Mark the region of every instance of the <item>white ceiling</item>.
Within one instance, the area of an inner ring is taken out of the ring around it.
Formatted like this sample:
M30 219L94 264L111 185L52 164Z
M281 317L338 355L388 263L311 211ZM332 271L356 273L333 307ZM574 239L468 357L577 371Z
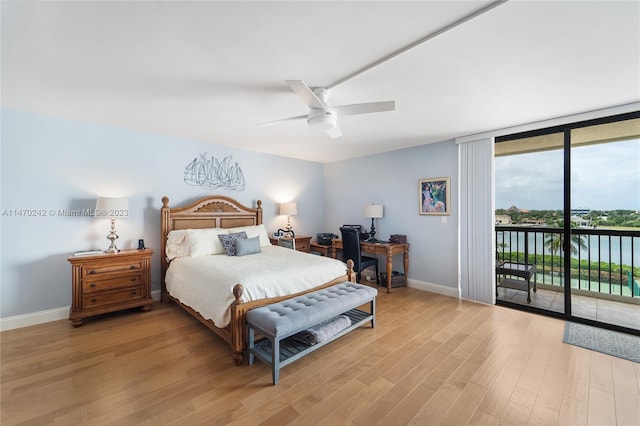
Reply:
M396 100L396 112L342 117L339 122L345 136L332 140L324 133L311 132L304 120L259 128L256 124L307 113L307 108L285 83L285 79L300 79L312 86L325 86L491 3L487 1L424 1L284 2L280 1L234 2L42 2L5 0L1 2L2 26L2 106L318 162L329 162L447 140L460 136L633 102L640 100L640 1L510 1L332 88L331 102L335 105L390 100Z

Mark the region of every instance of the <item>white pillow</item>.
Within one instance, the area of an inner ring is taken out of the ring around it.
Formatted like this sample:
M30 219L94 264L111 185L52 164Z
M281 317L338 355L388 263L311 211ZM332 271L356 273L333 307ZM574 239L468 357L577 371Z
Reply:
M234 233L238 232L245 231L247 235L247 238L260 237L260 247L270 246L271 244L267 231L263 223L260 225L230 228L228 233Z
M221 234L227 234L229 233L227 229L217 228L208 228L206 229L189 229L188 232L190 247L190 253L191 257L197 257L218 254L225 254L226 252L221 242L217 236Z
M167 241L165 249L165 253L168 259L171 260L177 257L183 257L190 256L191 251L190 246L187 230L173 230L169 232L167 237Z

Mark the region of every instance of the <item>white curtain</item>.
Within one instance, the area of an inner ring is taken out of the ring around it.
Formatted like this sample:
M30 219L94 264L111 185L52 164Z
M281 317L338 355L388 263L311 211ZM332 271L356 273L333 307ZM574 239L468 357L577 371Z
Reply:
M460 294L462 298L468 299L488 304L495 304L495 260L494 207L494 138L489 138L464 142L458 142L459 150L459 243L458 269Z

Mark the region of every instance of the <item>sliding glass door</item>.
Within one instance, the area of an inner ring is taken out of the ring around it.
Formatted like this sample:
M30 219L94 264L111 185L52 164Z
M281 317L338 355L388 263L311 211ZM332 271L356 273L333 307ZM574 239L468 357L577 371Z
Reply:
M496 143L495 176L497 291L496 296L498 301L564 314L565 310L564 293L564 253L561 242L564 213L564 132L513 135L517 137Z
M618 121L597 123L570 129L570 135L571 228L570 249L572 254L570 264L571 313L573 317L640 330L640 220L640 118Z
M640 329L640 148L640 112L561 126L497 138L495 149L496 261L497 303L603 325L611 328Z

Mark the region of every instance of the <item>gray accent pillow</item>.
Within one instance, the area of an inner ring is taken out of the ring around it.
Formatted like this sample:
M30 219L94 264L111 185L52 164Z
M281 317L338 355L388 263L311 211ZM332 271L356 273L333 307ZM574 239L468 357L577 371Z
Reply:
M257 236L252 238L242 239L237 240L236 247L236 256L241 256L259 253L261 252L260 243L260 238L261 237Z
M242 232L227 234L222 234L218 235L219 238L225 250L229 256L236 256L236 251L237 241L241 239L247 239L247 235L245 231L240 231Z

